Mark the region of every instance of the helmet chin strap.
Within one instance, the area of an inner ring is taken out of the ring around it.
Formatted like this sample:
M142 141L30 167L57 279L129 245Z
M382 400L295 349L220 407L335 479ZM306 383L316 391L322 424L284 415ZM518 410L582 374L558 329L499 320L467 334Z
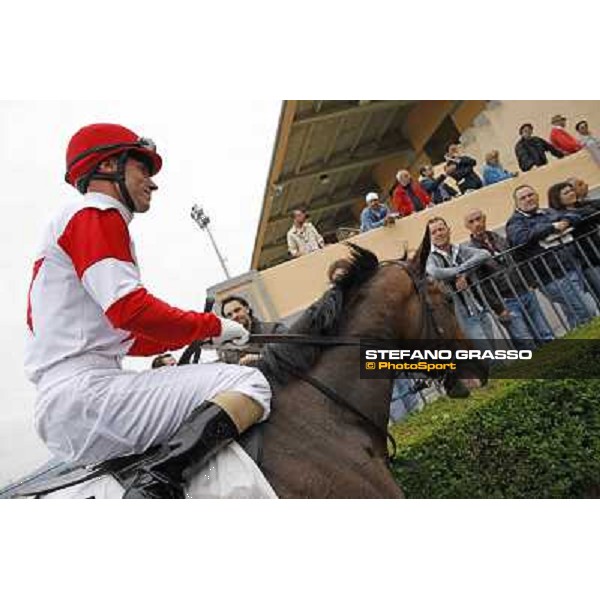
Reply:
M86 192L91 180L96 179L114 182L115 183L123 201L129 210L133 213L138 212L131 196L127 188L125 180L125 166L128 156L128 152L126 151L119 154L116 173L102 173L95 171L92 172L77 185L82 193Z
M132 213L137 212L135 205L126 185L125 178L125 164L127 160L127 152L123 152L119 157L118 161L117 176L116 180L118 188L123 200Z

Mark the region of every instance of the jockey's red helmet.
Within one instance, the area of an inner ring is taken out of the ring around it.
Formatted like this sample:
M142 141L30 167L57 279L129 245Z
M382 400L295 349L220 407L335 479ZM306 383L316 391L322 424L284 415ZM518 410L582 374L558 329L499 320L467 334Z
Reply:
M162 164L162 159L156 150L156 145L148 138L141 137L129 129L117 124L100 123L86 126L82 128L73 135L68 145L66 156L67 169L65 179L70 185L77 186L77 182L94 171L102 161L110 157L120 155L125 152L133 152L138 156L146 158L152 175L154 175L160 171Z

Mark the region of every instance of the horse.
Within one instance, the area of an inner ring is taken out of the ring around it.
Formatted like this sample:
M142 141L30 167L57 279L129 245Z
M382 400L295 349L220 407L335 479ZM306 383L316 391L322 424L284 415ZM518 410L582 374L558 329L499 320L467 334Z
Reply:
M297 346L290 342L267 346L258 365L275 390L271 418L263 426L263 455L261 469L280 498L401 498L403 493L388 468L387 435L392 379L361 379L359 375L360 349L353 345L325 346ZM290 333L326 338L333 335L346 339L410 340L441 339L465 343L451 304L438 285L424 277L426 253L422 250L410 261L389 261L381 263L371 251L347 242L350 249L350 268L317 303L310 307L291 329ZM484 381L481 365L465 364L463 370L446 379L447 388L452 389L460 377ZM334 398L326 390L335 390ZM304 375L310 373L309 382Z
M377 256L368 250L348 242L350 266L323 296L308 309L281 339L287 341L266 345L257 366L271 383L274 392L271 417L267 422L253 427L262 433L261 470L279 498L400 498L404 495L391 473L388 462L387 429L393 379L360 379L360 340L373 339L379 341L436 339L448 342L465 341L455 318L452 305L439 286L424 276L425 262L428 249L425 244L412 259L379 262ZM92 471L74 470L42 485L33 483L27 493L38 495L91 479L97 474L116 473L114 468L105 463ZM450 392L459 382L461 377L484 380L486 376L477 366L463 363L460 369L445 379L444 384ZM134 477L143 472L146 455L151 455L152 449L145 455L112 460L121 465L121 476L125 471ZM303 338L309 344L297 345L294 337Z

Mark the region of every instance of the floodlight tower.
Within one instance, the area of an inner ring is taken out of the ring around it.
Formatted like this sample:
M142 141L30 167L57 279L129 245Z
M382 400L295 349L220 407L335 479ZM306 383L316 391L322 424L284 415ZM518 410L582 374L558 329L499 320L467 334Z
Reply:
M195 204L191 208L191 218L196 222L200 229L207 232L227 279L231 279L230 273L229 273L223 257L220 252L209 227L210 219L204 212L202 208Z

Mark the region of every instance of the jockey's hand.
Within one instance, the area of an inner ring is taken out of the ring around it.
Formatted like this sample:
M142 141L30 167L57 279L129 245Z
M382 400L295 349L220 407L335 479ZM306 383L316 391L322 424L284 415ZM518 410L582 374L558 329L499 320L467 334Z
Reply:
M219 336L212 338L212 344L215 346L220 346L228 342L230 342L236 346L245 346L249 341L249 332L240 324L232 320L219 317L221 324L221 333Z
M258 354L251 354L253 353L243 356L239 361L239 365L246 366L250 365L256 362L260 359L260 355Z

